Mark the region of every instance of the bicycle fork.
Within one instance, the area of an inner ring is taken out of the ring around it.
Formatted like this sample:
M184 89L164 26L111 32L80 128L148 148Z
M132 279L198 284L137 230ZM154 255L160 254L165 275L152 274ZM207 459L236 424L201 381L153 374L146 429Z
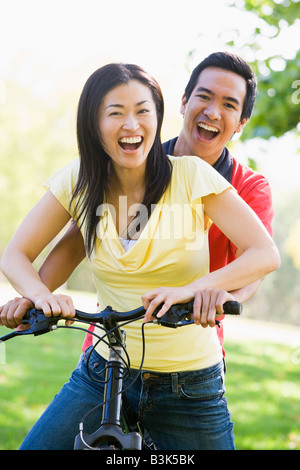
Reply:
M142 447L142 439L140 434L136 432L125 434L121 427L122 390L123 378L124 371L123 354L125 343L125 332L122 331L122 339L123 347L117 344L110 344L109 358L106 364L105 379L104 401L101 425L99 429L92 434L81 433L76 436L74 448L76 450L118 449L131 450L140 450Z

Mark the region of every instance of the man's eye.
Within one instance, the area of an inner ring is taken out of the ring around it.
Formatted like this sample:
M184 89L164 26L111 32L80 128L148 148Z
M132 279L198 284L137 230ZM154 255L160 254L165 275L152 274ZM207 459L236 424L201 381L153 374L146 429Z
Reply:
M230 103L225 103L225 107L232 109L236 109L235 106Z

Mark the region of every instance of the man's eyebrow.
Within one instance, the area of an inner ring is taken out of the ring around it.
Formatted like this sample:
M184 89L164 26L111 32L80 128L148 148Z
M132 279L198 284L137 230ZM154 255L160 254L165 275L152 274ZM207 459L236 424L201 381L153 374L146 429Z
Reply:
M224 96L223 99L229 101L233 102L239 106L241 105L239 104L241 104L239 100L233 97L228 96Z
M227 96L223 96L223 99L229 101L233 102L239 106L241 105L240 101L237 99L233 97ZM196 91L197 92L205 92L211 95L214 95L213 91L204 87L198 87Z
M205 92L212 95L214 94L212 91L204 87L201 86L197 88L196 92Z
M108 105L105 109L107 109L111 107L124 108L124 105L119 104L115 103L117 104L112 104ZM144 100L142 101L141 101L135 104L137 105L134 106L140 106L145 103L149 102L148 100Z

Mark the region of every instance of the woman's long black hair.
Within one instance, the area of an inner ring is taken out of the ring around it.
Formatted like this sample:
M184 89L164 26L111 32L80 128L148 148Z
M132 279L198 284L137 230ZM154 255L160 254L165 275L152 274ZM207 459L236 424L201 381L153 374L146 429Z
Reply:
M146 165L144 198L141 202L147 209L149 218L151 214L151 207L158 202L164 193L170 181L172 170L170 162L163 150L160 136L164 112L164 103L162 93L158 83L139 66L131 64L117 64L113 63L102 67L95 71L87 80L80 97L77 114L77 140L80 159L79 177L70 203L77 198L75 209L76 213L74 217L80 227L86 221L85 242L87 255L91 255L96 242L97 234L96 230L99 219L96 208L104 202L104 196L108 186L108 170L110 158L102 147L99 135L99 106L106 93L118 85L125 84L134 79L139 81L150 89L155 103L158 123L155 139L147 159Z

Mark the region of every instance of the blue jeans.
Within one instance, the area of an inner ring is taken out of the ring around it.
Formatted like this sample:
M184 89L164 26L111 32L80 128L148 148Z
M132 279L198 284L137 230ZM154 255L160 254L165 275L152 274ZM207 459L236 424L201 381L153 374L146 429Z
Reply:
M159 373L143 370L141 375L126 392L124 404L124 412L127 422L137 419L142 427L150 435L158 450L234 450L233 426L227 406L227 401L224 395L223 362L214 366L197 371L173 373ZM94 350L89 361L90 373L98 382L91 379L87 372L86 363L90 348L81 357L77 367L68 381L56 396L26 437L19 450L70 450L74 448L74 440L79 431L79 424L84 414L103 401L104 385L98 381L106 361ZM99 428L103 409L99 409L90 415L84 425L84 432L90 434ZM124 384L124 388L136 377L137 371L131 369L131 375Z

